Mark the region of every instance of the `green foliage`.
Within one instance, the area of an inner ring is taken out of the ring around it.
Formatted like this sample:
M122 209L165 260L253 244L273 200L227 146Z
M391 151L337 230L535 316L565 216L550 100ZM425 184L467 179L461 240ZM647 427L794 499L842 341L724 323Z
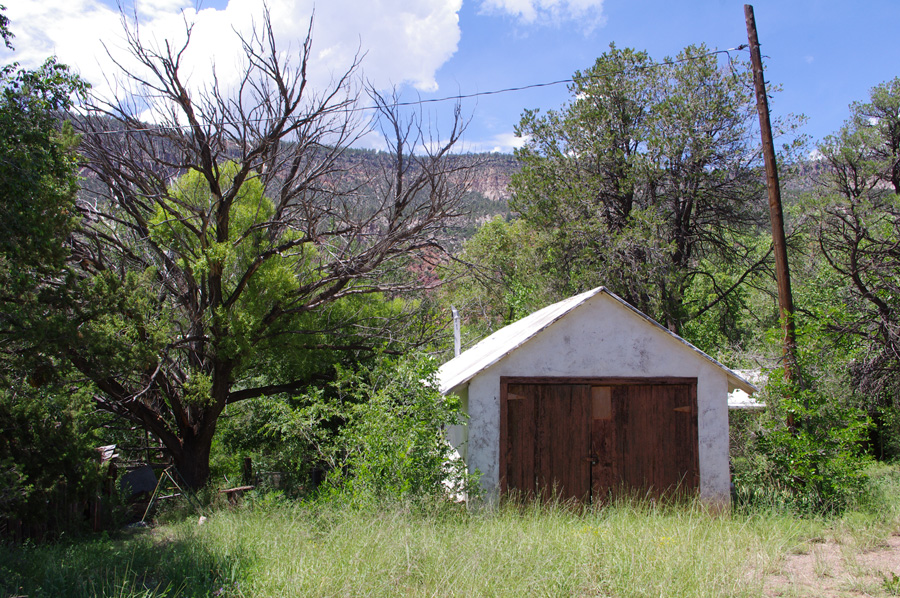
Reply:
M70 124L63 119L76 100L83 97L88 85L66 67L51 57L37 70L19 69L16 63L0 66L0 282L3 315L2 329L7 329L10 316L7 308L11 303L14 320L17 305L34 301L33 286L38 275L59 272L67 253L63 243L75 225L75 195L77 191L79 159L75 151L78 140ZM8 48L12 49L8 18L0 12L0 32Z
M900 596L900 576L896 573L890 572L883 575L883 586L888 595L893 596Z
M861 499L869 489L865 469L868 462L863 453L863 446L869 423L862 411L844 406L836 398L814 390L801 390L795 385L781 384L771 379L765 395L772 412L763 430L757 432L756 445L764 460L760 471L753 472L748 476L735 476L735 484L748 489L753 487L764 492L780 493L785 505L802 513L841 512ZM793 430L786 422L789 416L796 424Z
M471 481L461 461L452 459L452 452L441 431L464 421L455 398L443 398L434 386L435 363L428 357L398 357L379 356L348 365L336 364L335 380L290 397L271 397L231 408L222 419L213 456L220 473L229 476L239 476L241 458L250 456L256 473L277 472L281 475L281 488L291 496L309 495L314 488L314 476L329 472L326 496L362 501L374 498L405 500L446 494L445 481L461 493L468 490Z
M5 284L15 283L31 269L59 268L66 253L62 244L74 225L74 200L78 185L77 169L79 161L75 149L78 140L70 124L60 122L76 97L82 97L88 86L66 66L51 58L36 70L18 69L15 63L0 68L0 257L17 271Z
M550 240L521 219L508 222L498 216L482 225L471 239L465 242L458 261L447 266L442 270L444 301L458 308L466 326L465 335L478 339L498 328L513 322L550 303L556 298L548 287L546 269L553 267L545 252Z
M14 36L9 29L9 19L3 12L7 8L0 4L0 38L2 38L7 49L11 50L15 49L12 45L11 40Z
M70 269L29 289L24 300L7 303L10 324L24 348L22 359L42 362L53 358L67 360L97 385L96 403L145 427L167 444L185 478L206 480L206 447L192 451L184 440L202 436L201 443L212 442L216 423L232 392L258 388L248 399L280 395L261 408L274 407L287 394L311 396L334 376L334 365L361 362L377 345L401 342L405 326L416 327L409 335L433 334L429 317L416 317L422 302L385 297L372 291L351 293L339 300L325 295L315 309L297 308L297 294L314 295L316 286L330 274L319 266L320 250L294 229L270 223L276 210L255 173L242 173L233 161L218 165L217 186L233 190L225 226L215 216L223 200L211 192L209 181L194 171L179 178L140 215L147 234L109 252L122 251L117 266L93 269L93 257L85 260L87 270ZM288 438L288 432L269 426L260 436L269 444ZM103 238L129 239L127 231L118 221L103 232ZM290 455L300 448L290 442L269 452ZM278 458L272 467L298 460ZM383 332L394 341L374 339ZM236 190L237 177L247 177Z
M167 198L159 202L149 222L151 240L177 257L177 267L196 282L206 280L214 273L221 277L221 293L226 298L236 298L233 304L207 312L201 324L218 331L217 353L219 357L232 360L241 372L259 372L259 365L268 363L273 350L283 357L285 338L270 344L253 338L268 326L263 321L278 306L289 303L291 293L298 287L297 272L306 272L304 283L314 283L319 278L314 267L316 252L311 243L302 244L286 254L269 255L274 233L266 225L274 214L273 202L264 195L263 186L253 174L242 183L229 208L227 238L218 241L218 227L211 225L218 201L210 192L208 181L199 172L189 172L175 181ZM228 161L218 166L218 185L226 189L232 187L239 172L238 164ZM196 371L188 378L191 388L185 388L185 395L196 395L200 383L210 390L211 380L208 372ZM279 243L289 246L300 236L291 230L281 230L276 238ZM168 309L166 320L182 321L188 326L192 315ZM196 396L187 402L210 401L208 392L206 399ZM290 319L287 325L296 325L304 317ZM170 329L166 334L170 339L176 332ZM152 287L152 281L147 281L147 288Z
M767 410L751 440L753 451L735 466L734 481L742 500L775 503L790 510L806 514L841 512L865 499L871 489L866 471L870 459L865 453L865 443L871 422L847 389L849 380L846 370L835 356L847 354L846 339L829 331L829 319L823 316L798 325L798 358L803 377L800 381L785 381L783 369L772 370L761 399L767 404Z
M900 429L897 424L900 402L897 398L900 387L898 352L900 346L900 263L896 249L900 231L900 77L873 87L868 102L856 102L850 106L850 117L835 134L827 137L818 147L825 167L819 177L818 193L807 198L805 207L812 214L815 238L822 257L834 274L839 292L837 297L841 318L832 322L833 329L854 340L859 348L846 363L851 375L850 386L876 425L871 438L873 453L880 458L900 457Z
M523 162L522 172L513 176L511 205L546 242L542 248L554 265L548 285L561 297L602 284L676 332L715 303L720 316L726 317L741 302L739 297L721 301L736 288L720 278L722 273L736 281L759 277L766 259L753 241L764 212L758 154L749 134L756 117L747 66L742 64L720 65L704 46L691 46L663 63L653 63L647 53L612 46L589 70L575 73L570 102L559 111L526 111L516 131L526 142L515 154Z
M101 475L98 453L93 449L98 444L98 436L91 426L88 415L89 403L84 394L56 385L37 388L23 381L0 392L0 520L6 519L9 526L19 521L26 536L35 536L39 539L83 531L88 527L87 509L89 500L99 498Z
M707 353L714 356L748 345L752 341L759 314L752 314L749 307L752 290L744 284L743 273L736 265L720 264L713 262L704 262L698 269L706 275L693 277L684 292L683 300L686 307L691 310L697 310L694 316L684 324L681 335ZM748 239L747 244L756 244L756 255L763 256L768 252L769 239L763 236L755 241Z
M85 395L62 386L57 363L45 351L30 352L31 343L24 343L9 331L24 322L41 329L40 339L61 333L36 305L43 289L35 285L41 276L59 276L68 253L63 243L75 227L75 197L78 187L77 137L65 117L76 101L84 96L88 85L64 65L51 58L36 70L20 69L16 63L0 66L0 290L0 423L0 519L22 525L23 534L41 537L79 530L85 523L81 514L98 490L98 456L91 448L96 438L87 425ZM0 12L0 34L7 48L12 49L8 18Z
M325 389L312 387L304 394L294 397L269 397L231 407L221 419L212 453L214 475L225 476L230 484L239 480L243 458L250 457L255 475L276 473L280 476L279 487L292 496L309 493L312 488L313 470L323 470L333 461L335 450L335 434L343 420L342 413L325 394ZM260 475L258 482L260 489L267 490L268 481L265 475Z
M473 479L466 473L465 466L443 435L446 427L464 423L456 398L442 396L437 388L435 362L428 358L391 359L383 356L370 368L359 370L342 369L335 384L339 402L346 411L346 423L341 429L337 443L341 450L337 469L328 477L329 487L355 501L390 499L399 501L445 495L450 490L461 493L474 491Z

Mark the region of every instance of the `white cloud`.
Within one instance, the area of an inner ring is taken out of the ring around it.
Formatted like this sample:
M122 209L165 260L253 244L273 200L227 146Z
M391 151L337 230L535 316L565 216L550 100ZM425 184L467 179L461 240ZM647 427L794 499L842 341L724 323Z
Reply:
M601 25L605 22L602 12L603 0L482 0L482 11L489 13L507 14L526 24L542 23L558 25L565 21L577 21L582 28L589 30Z
M118 14L94 0L27 0L10 4L5 13L11 19L10 28L15 35L13 42L16 50L11 57L26 67L37 67L49 56L56 54L63 61L73 66L87 79L94 82L102 81L104 70L97 62L97 58L103 51L100 41L101 33L117 30L119 26ZM7 51L2 53L3 62L11 59Z
M314 85L326 85L333 76L344 73L358 52L364 53L363 74L382 90L394 84L408 83L423 91L436 90L435 72L456 52L460 36L458 16L462 0L351 0L340 2L316 2L312 0L268 0L278 46L286 54L300 49L314 7L313 57L309 75ZM21 0L10 3L6 14L10 18L16 52L0 52L0 61L18 60L25 67L35 67L55 53L62 62L73 66L103 95L113 92L104 79L118 73L103 49L103 41L115 57L129 65L118 10L99 0ZM196 11L194 0L137 0L136 5L142 39L162 47L166 39L177 44L184 40L185 20L194 24L190 48L183 58L183 70L195 90L211 81L213 63L220 83L236 83L242 59L240 43L233 29L246 34L261 18L263 0L230 0L224 10L209 8Z
M189 0L135 0L134 4L137 12L140 16L147 18L155 18L163 16L167 14L178 14L181 10L192 7L194 3Z
M518 137L512 132L498 134L483 141L473 141L468 144L470 147L466 148L470 151L479 152L504 153L512 153L514 149L522 147L526 143L527 138Z

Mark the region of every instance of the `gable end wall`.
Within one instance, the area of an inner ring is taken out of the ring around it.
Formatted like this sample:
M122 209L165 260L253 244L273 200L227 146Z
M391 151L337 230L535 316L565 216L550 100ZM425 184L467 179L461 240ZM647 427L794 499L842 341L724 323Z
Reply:
M728 459L727 377L725 371L606 295L601 294L591 298L569 314L538 334L528 342L471 380L468 386L468 426L467 461L470 471L480 470L483 485L489 500L496 500L499 490L500 376L539 377L697 377L700 486L700 495L705 502L726 504L730 499L730 481Z

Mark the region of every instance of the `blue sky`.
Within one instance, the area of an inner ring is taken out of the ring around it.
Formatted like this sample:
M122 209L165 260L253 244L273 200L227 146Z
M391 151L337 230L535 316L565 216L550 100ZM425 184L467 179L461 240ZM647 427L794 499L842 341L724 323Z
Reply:
M363 63L364 74L382 88L399 85L404 97L425 99L490 91L569 78L576 69L587 68L613 41L618 46L647 50L655 60L676 54L684 45L704 43L711 48L728 49L747 42L742 1L723 0L667 1L655 0L330 0L269 0L282 47L297 47L312 7L316 8L314 43L317 50L316 79L324 83L330 73L340 70L359 47L368 54ZM847 116L849 102L865 99L871 86L900 75L900 46L897 42L896 23L900 21L900 3L896 0L847 1L811 0L759 0L753 3L766 65L767 80L785 88L772 101L773 114L804 113L809 119L804 131L815 140L836 130ZM113 3L105 0L19 0L7 3L17 51L0 56L1 61L17 60L31 67L53 52L63 61L76 66L99 90L110 94L113 87L103 80L115 71L104 61L100 39L119 54L118 20ZM221 80L236 63L231 28L244 29L260 10L261 0L216 0L197 7L192 0L137 0L143 29L158 39L178 36L185 18L198 21L190 63L195 83L202 84L214 60ZM524 108L558 109L568 99L565 85L552 87L483 97L463 102L464 111L472 118L465 140L467 149L510 151L516 142L511 133ZM443 122L453 106L439 103L427 105L437 122Z

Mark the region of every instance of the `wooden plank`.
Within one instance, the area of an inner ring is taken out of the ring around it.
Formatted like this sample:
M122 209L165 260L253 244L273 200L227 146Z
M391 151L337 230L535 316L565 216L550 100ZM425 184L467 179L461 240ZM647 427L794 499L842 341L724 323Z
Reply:
M542 497L546 499L548 494L552 489L554 482L553 478L552 461L551 431L553 427L554 406L548 395L552 396L555 387L541 386L532 386L538 398L538 415L536 449L536 486Z
M652 486L654 495L659 496L670 493L676 490L683 493L695 490L699 481L699 466L697 456L696 411L695 400L692 402L692 385L679 385L675 386L654 386L652 392L655 420L651 425L656 431L658 441L655 448L657 466L655 467L653 477L648 481ZM688 406L687 410L677 408Z
M643 493L651 487L654 474L655 456L658 450L657 437L652 426L655 419L653 412L652 390L653 386L641 385L634 385L617 388L621 404L622 416L617 419L617 433L621 433L623 437L619 445L622 467L621 481L625 487Z
M555 486L560 498L603 500L622 485L657 497L677 487L690 492L699 486L699 460L696 379L688 378L643 379L601 378L525 378L501 377L501 491L516 490L530 496L540 491L546 497ZM590 381L590 384L572 384L571 381Z
M572 498L579 501L589 501L591 494L592 445L591 440L592 400L592 390L590 385L571 385L571 405L570 424L568 434L561 439L563 443L568 442L570 447L570 473L572 477L568 498Z
M672 443L671 451L673 455L672 474L668 481L672 487L677 486L681 492L685 493L695 490L699 485L699 459L697 425L696 385L683 385L670 388L669 394L672 405L687 408L677 410L673 406Z
M630 487L634 472L633 465L628 457L633 441L632 437L634 433L630 415L633 408L633 403L631 395L631 386L617 386L612 389L615 428L615 434L617 465L619 476L617 481L620 486Z
M536 423L537 397L528 392L528 388L522 385L510 385L506 393L522 396L520 400L506 401L506 421L507 425L505 449L505 486L504 491L516 490L527 496L533 496L537 488L535 487Z
M590 493L590 435L590 387L585 385L543 385L534 387L540 391L538 455L540 459L538 482L543 495L548 497L554 493L562 500L586 500Z
M553 377L541 376L537 377L517 376L500 376L501 387L511 385L552 385L583 384L594 386L645 386L668 385L684 385L691 386L696 384L696 378L688 377L649 377L645 378L637 377Z
M699 436L698 421L697 388L695 384L685 386L679 399L688 403L691 409L686 422L684 417L678 417L685 429L683 433L684 444L683 461L680 469L682 473L682 484L686 491L696 490L699 486L700 477L699 472Z
M659 386L642 386L632 387L632 399L635 403L637 408L632 410L632 420L635 431L634 437L635 441L633 450L641 468L641 477L635 479L635 485L646 491L652 492L656 487L655 483L658 476L659 459L661 436L657 427L658 414L657 413L658 405L654 402L653 389Z
M655 495L659 496L669 491L678 485L683 473L682 469L683 457L685 450L684 425L678 425L686 419L683 414L674 410L680 403L679 398L682 394L683 385L677 386L653 386L653 401L657 407L654 425L658 432L659 441L657 446L659 466L652 481Z
M615 404L612 399L611 388L608 397L610 401L608 418L600 417L593 417L591 424L591 453L596 459L591 468L591 484L592 502L605 502L615 491L619 483L619 458L616 445Z

